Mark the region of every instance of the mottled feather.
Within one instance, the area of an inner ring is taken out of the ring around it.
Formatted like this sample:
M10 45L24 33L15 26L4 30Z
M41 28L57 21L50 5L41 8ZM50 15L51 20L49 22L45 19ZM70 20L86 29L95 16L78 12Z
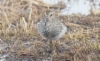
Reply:
M60 20L58 16L55 16L55 13L51 11L46 11L44 14L43 18L40 20L41 21L37 23L37 27L40 33L46 38L50 40L56 40L60 38L64 35L67 30L66 26L61 22L61 18Z

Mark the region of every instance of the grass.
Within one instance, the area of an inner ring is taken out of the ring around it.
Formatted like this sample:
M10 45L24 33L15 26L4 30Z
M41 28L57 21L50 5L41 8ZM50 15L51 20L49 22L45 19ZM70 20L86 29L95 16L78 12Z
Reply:
M68 16L61 16L61 17L64 21L64 22L68 28L68 32L57 42L57 50L59 54L60 55L50 54L49 49L49 45L48 41L43 38L38 32L37 27L36 29L36 24L41 18L44 11L49 8L48 7L47 4L45 4L39 0L35 1L29 0L6 0L6 2L0 3L0 39L0 47L2 46L6 48L7 49L1 49L0 52L1 54L8 53L9 53L9 56L7 56L7 60L9 61L13 61L15 59L20 61L26 58L30 60L30 59L38 61L43 60L50 60L52 59L54 61L90 61L99 61L100 59L100 23L100 19L98 15L92 15L93 13L91 15L85 16L79 16L74 14L69 17L72 19L68 20ZM58 6L56 5L55 7L51 5L49 9L55 8L53 9L55 9L58 7L62 9L62 7L58 5ZM64 7L63 3L62 6ZM91 10L92 12L92 9Z

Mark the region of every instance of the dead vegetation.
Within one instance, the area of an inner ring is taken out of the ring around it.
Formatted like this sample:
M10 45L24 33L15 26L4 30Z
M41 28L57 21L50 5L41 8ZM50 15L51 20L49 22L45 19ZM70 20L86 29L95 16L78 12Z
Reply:
M24 60L31 61L33 60L38 61L46 60L50 61L51 59L54 61L99 61L100 59L100 16L98 15L92 15L92 14L87 16L77 15L75 14L71 15L69 20L68 21L68 16L61 16L65 23L68 28L68 32L57 42L57 50L59 53L59 55L51 54L50 55L48 41L42 38L38 32L37 31L36 25L37 21L39 21L42 16L43 12L50 7L50 9L55 9L55 10L59 8L62 9L65 7L65 4L61 4L61 2L57 4L53 5L49 5L44 3L39 0L35 1L36 0L2 0L4 1L0 1L0 52L2 56L5 54L5 53L9 55L6 57L7 61L15 61L19 60L20 61ZM4 48L1 48L2 47Z

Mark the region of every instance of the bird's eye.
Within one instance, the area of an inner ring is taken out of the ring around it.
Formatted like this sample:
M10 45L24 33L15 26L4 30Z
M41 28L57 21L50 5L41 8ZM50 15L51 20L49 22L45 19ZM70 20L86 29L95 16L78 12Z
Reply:
M49 15L52 16L54 14Z
M50 17L53 16L53 11L51 14L50 12Z

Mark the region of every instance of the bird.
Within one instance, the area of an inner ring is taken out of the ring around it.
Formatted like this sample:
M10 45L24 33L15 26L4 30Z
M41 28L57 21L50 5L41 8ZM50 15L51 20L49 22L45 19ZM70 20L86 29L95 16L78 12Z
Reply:
M50 45L52 45L52 41L54 40L58 40L67 32L67 28L64 24L63 21L59 16L59 14L58 16L54 10L46 10L43 15L43 16L37 24L37 28L39 32L42 36L50 41Z

